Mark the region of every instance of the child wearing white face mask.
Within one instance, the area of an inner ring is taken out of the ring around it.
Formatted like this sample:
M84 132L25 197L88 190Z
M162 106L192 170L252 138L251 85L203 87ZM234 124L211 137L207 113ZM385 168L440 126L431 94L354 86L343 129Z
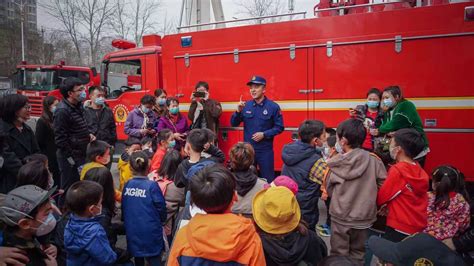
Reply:
M2 246L19 248L25 252L29 260L28 265L57 265L56 262L57 249L54 245L48 244L41 245L38 240L38 237L44 236L50 233L56 227L56 220L52 214L51 204L49 199L56 189L54 188L48 191L33 185L26 185L14 189L7 194L0 210L0 219L6 226L3 232L3 241Z
M80 265L113 265L116 261L117 255L111 247L105 231L99 221L102 210L103 189L101 185L92 181L85 180L74 183L69 189L66 196L66 206L71 211L71 215L64 232L64 247L67 253L67 265L71 266Z

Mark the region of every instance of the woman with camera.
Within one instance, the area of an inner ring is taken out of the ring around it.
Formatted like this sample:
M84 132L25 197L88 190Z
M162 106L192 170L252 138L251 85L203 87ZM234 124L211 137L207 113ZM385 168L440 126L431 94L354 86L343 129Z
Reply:
M192 102L188 113L188 117L192 122L191 129L198 128L207 128L211 130L217 134L219 123L219 118L222 113L222 108L220 103L215 100L209 98L209 86L207 82L203 81L199 81L195 86L195 90L191 97Z

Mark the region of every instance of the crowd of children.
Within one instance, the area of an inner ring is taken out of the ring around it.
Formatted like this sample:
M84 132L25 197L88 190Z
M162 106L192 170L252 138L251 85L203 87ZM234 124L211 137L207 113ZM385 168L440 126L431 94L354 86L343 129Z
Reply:
M285 146L282 152L283 168L280 176L270 183L260 177L255 165L255 151L250 143L238 142L230 150L228 163L216 143L215 133L207 129L194 129L188 132L181 150L177 150L175 135L171 129L163 129L152 138L129 138L117 164L119 176L116 184L109 168L112 149L105 141L94 140L87 147L87 163L79 168L81 181L76 182L66 191L57 191L45 156L37 154L25 158L25 163L18 172L17 187L6 194L0 206L1 233L0 265L20 264L33 265L284 265L369 265L377 260L398 265L414 264L429 261L434 265L457 265L463 261L472 261L474 233L471 226L470 198L462 172L450 165L439 166L429 177L415 158L427 148L424 136L416 129L404 128L390 133L388 152L392 162L388 164L373 152L375 140L367 135L370 130L359 116L342 121L335 130L316 120L305 120L298 128L299 139ZM376 117L378 113L374 102L382 97L373 90L368 94L370 104L365 111ZM326 222L319 221L319 199L325 202L327 213ZM65 192L65 205L63 209L56 207L55 196ZM126 237L126 250L116 246L119 234ZM329 248L321 237L331 237Z

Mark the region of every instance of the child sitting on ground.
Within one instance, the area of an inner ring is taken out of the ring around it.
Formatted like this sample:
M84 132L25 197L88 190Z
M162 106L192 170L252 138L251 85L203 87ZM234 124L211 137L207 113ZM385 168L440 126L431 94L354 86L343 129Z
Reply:
M125 185L122 196L122 211L125 227L128 250L135 259L135 266L145 265L145 260L152 265L161 265L161 257L164 247L163 229L162 225L166 222L167 215L165 201L157 182L148 179L147 174L149 171L149 160L147 154L142 151L136 151L130 155L130 164L134 177L128 181Z
M28 265L56 265L57 248L52 244L41 245L38 240L38 237L44 236L50 233L54 228L56 224L56 220L52 214L52 210L50 200L50 196L54 193L55 189L47 191L33 185L25 185L11 190L6 196L0 209L0 219L6 226L3 231L3 241L2 246L7 247L15 247L24 251L29 260Z
M208 141L204 147L204 149L201 153L201 157L213 160L217 163L223 163L225 160L225 155L216 145L216 134L211 130L207 128L202 128L201 131L205 133L207 136Z
M147 137L142 138L141 143L142 151L146 153L149 159L151 159L152 158L154 154L153 147L153 138L149 136L145 136Z
M423 232L428 233L439 240L443 240L448 238L452 238L459 235L468 229L470 222L470 208L468 203L462 194L457 192L457 188L461 187L464 177L457 169L446 164L435 169L432 175L432 184L433 192L428 192L428 215L427 226ZM462 193L465 195L468 193Z
M105 231L99 221L102 211L103 189L101 185L92 181L85 180L74 183L69 189L66 195L66 206L71 212L69 220L65 228L64 235L64 247L67 253L67 266L96 265L113 265L117 258L117 254L112 250Z
M348 119L339 124L337 128L336 141L335 147L339 155L337 155L327 161L330 170L327 177L327 188L328 196L331 197L330 211L331 219L331 255L337 255L348 256L362 263L365 252L365 243L367 239L367 230L376 220L377 206L376 204L378 187L381 186L386 177L386 171L382 161L376 156L361 148L366 136L366 129L361 121L354 119Z
M196 214L190 222L178 231L168 259L168 266L181 265L191 265L221 263L230 262L234 264L256 266L265 265L265 259L260 239L251 220L231 213L232 203L236 200L235 191L236 186L233 174L227 169L221 165L214 164L203 169L191 178L189 185L192 199L196 206L204 210L207 214Z
M281 186L277 186L258 192L254 198L252 206L254 221L258 227L265 255L266 265L270 266L275 265L317 265L323 258L327 256L327 248L323 240L313 231L308 229L304 221L301 220L301 212L294 193L285 187Z
M379 191L377 197L377 206L385 206L388 210L385 234L383 237L393 242L399 242L408 236L423 231L427 224L428 188L429 177L423 169L413 158L425 148L425 143L422 134L414 129L408 128L398 130L394 133L390 143L390 155L393 160L396 160L396 164L392 165L389 170L387 179Z
M107 142L96 140L91 142L87 145L86 156L88 163L82 166L82 170L80 172L80 180L83 180L85 175L87 171L93 168L100 167L107 167L110 161L110 156L111 146Z
M232 208L232 213L241 214L251 217L252 213L252 200L256 193L263 189L267 183L264 179L260 179L256 174L256 170L253 165L254 163L255 152L253 148L249 143L239 142L232 147L229 153L230 159L230 167L236 179L236 188L238 199L234 204Z
M159 132L158 133L156 138L157 142L157 149L155 153L152 158L151 163L150 172L153 172L159 169L164 156L169 149L173 149L176 145L176 141L174 140L174 136L171 130L167 129L164 129Z

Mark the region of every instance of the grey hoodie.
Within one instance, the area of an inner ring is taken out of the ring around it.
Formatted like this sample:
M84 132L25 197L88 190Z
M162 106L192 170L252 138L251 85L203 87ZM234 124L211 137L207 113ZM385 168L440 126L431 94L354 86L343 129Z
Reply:
M377 207L376 202L378 189L382 184L386 177L387 173L382 161L376 156L362 149L355 149L348 153L336 156L327 161L330 168L330 173L328 177L327 187L328 195L332 198L329 212L333 220L338 223L346 226L363 227L370 227L376 219Z

